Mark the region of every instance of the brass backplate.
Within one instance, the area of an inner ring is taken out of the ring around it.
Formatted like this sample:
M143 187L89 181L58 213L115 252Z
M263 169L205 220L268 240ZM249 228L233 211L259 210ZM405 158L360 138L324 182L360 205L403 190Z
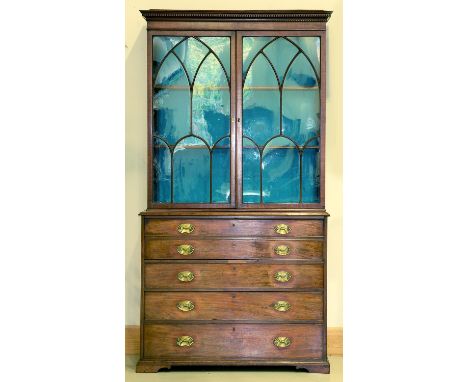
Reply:
M281 282L285 282L289 281L292 277L292 276L289 272L285 271L279 271L275 273L274 277L276 281Z
M289 255L290 251L290 248L286 245L279 245L275 247L275 253L280 256L285 256Z
M178 302L177 307L180 310L186 312L193 310L195 307L194 303L192 301L188 300L186 300Z
M291 307L291 305L286 301L277 301L274 305L274 309L280 312L284 312L289 310Z
M178 226L178 232L182 234L189 234L193 232L195 228L192 224L188 223L183 223Z
M186 256L192 254L194 251L195 250L193 246L189 244L182 244L177 247L177 252L181 255Z
M284 224L279 224L275 226L275 232L282 235L287 234L291 231L290 227L288 225Z
M291 342L290 338L286 337L276 337L274 340L274 345L278 347L279 348L284 348L290 346Z
M188 336L182 336L177 338L177 345L181 347L188 347L193 345L194 341L192 337Z
M183 282L189 282L193 280L195 276L194 275L192 272L188 271L181 271L183 272L179 272L177 276L178 280L182 281Z

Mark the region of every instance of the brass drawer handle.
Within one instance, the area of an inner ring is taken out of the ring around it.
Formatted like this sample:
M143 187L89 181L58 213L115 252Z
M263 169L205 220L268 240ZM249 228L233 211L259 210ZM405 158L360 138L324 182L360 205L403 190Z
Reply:
M290 248L286 245L280 245L275 247L275 253L280 256L285 256L289 255L290 251Z
M286 301L278 301L274 304L274 308L276 311L283 312L288 311L291 307L291 305Z
M289 346L290 346L291 342L292 342L290 338L286 337L276 337L274 340L274 345L279 348L285 348Z
M195 277L195 276L192 272L188 271L181 271L183 272L179 272L177 276L178 280L182 281L183 282L188 282L192 281Z
M285 224L279 224L275 226L275 232L282 235L288 234L291 230L289 226Z
M192 337L188 336L182 336L177 338L177 345L181 347L188 347L193 345L194 341Z
M179 254L184 256L191 255L194 251L195 250L193 246L188 244L182 244L177 247L177 251Z
M188 300L186 300L178 302L177 307L180 310L184 312L187 312L193 310L195 307L194 303L192 301Z
M178 232L182 234L189 234L193 232L195 228L192 224L188 223L183 223L178 226Z
M292 276L289 272L285 271L279 271L275 273L274 277L276 281L281 282L288 282L292 277Z

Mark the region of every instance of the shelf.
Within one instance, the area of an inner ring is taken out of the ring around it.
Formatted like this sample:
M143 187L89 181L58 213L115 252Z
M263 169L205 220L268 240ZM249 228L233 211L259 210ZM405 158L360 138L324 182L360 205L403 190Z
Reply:
M319 90L319 86L289 86L287 87L283 87L282 90L301 91L315 91ZM193 89L195 91L223 90L230 90L229 86L194 86ZM165 89L172 90L185 90L190 91L190 86L162 85L156 85L155 88L157 90L161 90ZM274 90L278 91L280 89L276 86L247 86L243 88L244 91L249 90L265 91Z
M179 144L178 148L189 149L207 149L207 146L203 145L199 145L181 146ZM294 146L268 146L268 149L298 149ZM230 146L216 146L215 149L230 149ZM246 149L257 149L257 147L255 146L244 146L241 148ZM318 149L321 147L317 146L308 146L303 149ZM165 145L153 145L154 148L167 148L167 146ZM170 148L175 148L175 146L173 145L169 145ZM257 146L262 149L266 146Z
M183 148L184 149L207 149L207 146L205 145L189 145L191 146L185 145L178 145L177 148L179 149ZM230 146L216 146L215 148L216 150L221 149L225 149L229 150L230 148ZM153 145L154 148L167 148L167 146L165 145ZM170 148L175 148L175 145L169 145Z
M314 91L319 90L319 86L285 86L281 89L283 90L302 91L308 91L306 90ZM280 89L276 86L255 86L249 87L251 86L246 86L242 89L245 91L246 90L258 90L262 91L273 90L278 90Z
M217 90L230 90L229 86L199 86L195 85L193 88L194 91ZM156 84L155 89L160 90L164 89L175 90L185 90L190 91L190 86L186 86L168 85L157 85Z

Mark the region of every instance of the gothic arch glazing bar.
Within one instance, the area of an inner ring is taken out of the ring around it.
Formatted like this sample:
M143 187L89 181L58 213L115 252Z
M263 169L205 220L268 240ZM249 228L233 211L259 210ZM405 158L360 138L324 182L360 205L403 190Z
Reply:
M229 204L231 200L231 172L225 170L231 168L231 86L230 75L226 68L231 68L231 36L204 36L199 34L182 36L168 34L152 36L153 57L152 128L153 145L152 156L152 204ZM217 188L213 198L213 184ZM163 188L158 182L164 180ZM170 193L166 192L170 184ZM166 172L162 173L163 166Z
M251 204L315 204L320 202L320 162L320 81L318 64L320 59L316 46L320 47L320 37L316 36L273 36L248 36L246 31L242 36L243 65L242 70L242 167L243 181L248 189L242 191L242 203L246 205ZM288 174L287 178L281 176L281 169Z

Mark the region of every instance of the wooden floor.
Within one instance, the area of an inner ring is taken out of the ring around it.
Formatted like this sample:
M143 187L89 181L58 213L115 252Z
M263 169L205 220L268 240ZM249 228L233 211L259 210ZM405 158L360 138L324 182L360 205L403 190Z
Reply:
M138 359L138 355L128 355L126 358L126 382L143 382L147 381L158 382L188 382L251 382L300 382L304 381L313 382L342 382L342 356L329 356L331 372L329 375L308 373L304 371L284 368L276 369L268 368L254 369L236 368L224 369L220 368L214 369L181 369L168 371L164 370L158 373L135 373L135 366Z

